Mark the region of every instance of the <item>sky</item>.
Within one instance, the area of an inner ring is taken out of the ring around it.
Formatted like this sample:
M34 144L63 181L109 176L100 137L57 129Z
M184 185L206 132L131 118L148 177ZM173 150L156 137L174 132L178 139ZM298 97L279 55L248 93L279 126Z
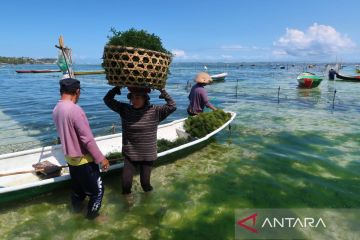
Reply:
M284 61L360 62L360 44L359 17L360 1L356 0L333 1L329 0L236 0L207 1L201 0L189 0L115 1L111 0L103 1L78 1L74 0L48 1L33 0L29 1L11 0L0 3L0 19L2 31L0 37L0 56L24 56L36 58L57 56L57 51L53 46L58 43L58 35L63 35L66 45L72 48L75 63L100 63L103 51L111 26L121 31L131 28L142 29L160 36L165 47L174 53L174 61L199 62Z

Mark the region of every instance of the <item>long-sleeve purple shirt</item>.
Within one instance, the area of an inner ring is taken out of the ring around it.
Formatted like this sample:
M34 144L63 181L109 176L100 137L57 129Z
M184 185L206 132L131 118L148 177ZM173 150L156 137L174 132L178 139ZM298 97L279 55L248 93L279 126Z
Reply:
M190 112L195 113L195 114L203 112L205 106L209 108L213 107L213 106L209 101L208 97L207 92L203 85L199 84L195 84L192 88L190 93L188 97L190 101L190 103L189 108Z
M81 107L71 101L67 100L60 100L55 107L53 111L53 119L55 123L57 129L58 135L60 138L64 155L70 157L80 157L85 155L90 154L96 163L100 163L105 158L98 147L95 140L89 125L89 123L85 113Z

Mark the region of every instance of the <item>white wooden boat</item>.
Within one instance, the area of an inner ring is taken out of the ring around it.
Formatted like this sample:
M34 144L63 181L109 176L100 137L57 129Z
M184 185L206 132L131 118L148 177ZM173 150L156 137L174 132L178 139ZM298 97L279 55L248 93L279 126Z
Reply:
M42 192L46 192L51 190L70 179L68 168L64 168L60 176L47 179L41 179L34 173L27 173L0 177L0 202L3 202L26 196L38 194ZM20 171L28 171L33 170L32 165L43 161L48 161L59 166L67 165L60 145L55 145L35 149L6 154L0 155L0 174L5 174ZM165 139L172 141L187 134L183 127L186 118L158 126L158 139ZM121 152L122 146L122 134L120 133L96 138L97 144L104 155L114 152ZM231 119L219 128L204 137L157 154L160 159L173 153L177 154L186 149L204 142L222 130L232 122L236 115L234 112L231 112ZM117 163L109 167L109 172L123 167L123 163Z
M225 80L225 77L229 74L225 72L223 73L212 75L211 76L211 77L214 82L223 81Z

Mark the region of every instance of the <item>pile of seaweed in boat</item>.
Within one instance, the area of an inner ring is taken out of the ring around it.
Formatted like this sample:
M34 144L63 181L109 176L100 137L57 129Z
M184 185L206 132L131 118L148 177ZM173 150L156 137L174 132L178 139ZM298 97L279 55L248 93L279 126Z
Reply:
M225 123L231 118L231 114L227 113L220 109L214 111L201 113L195 116L190 116L185 122L184 127L186 132L192 137L201 138L212 132L223 125Z
M160 153L179 146L187 143L191 141L191 139L189 138L179 138L174 141L170 141L165 139L161 139L157 141L157 151Z

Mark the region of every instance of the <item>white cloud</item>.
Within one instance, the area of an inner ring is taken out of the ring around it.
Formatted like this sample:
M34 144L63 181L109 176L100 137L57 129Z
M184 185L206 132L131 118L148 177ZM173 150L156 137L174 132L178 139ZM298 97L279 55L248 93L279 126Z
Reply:
M262 51L269 50L269 48L256 46L244 46L240 44L234 44L230 45L224 45L220 46L221 51L222 50L231 51Z
M233 45L225 45L221 46L221 49L230 50L237 50L244 49L245 47L241 45L237 44Z
M287 54L288 53L284 50L280 49L275 49L277 50L273 50L272 54L276 56L286 56Z
M186 57L186 54L184 50L176 49L174 49L171 51L172 53L175 57L184 58Z
M340 53L355 48L355 43L348 37L338 32L332 26L320 25L315 23L307 29L306 32L296 29L291 29L287 28L286 33L275 42L274 43L274 47L276 48L273 52L273 54L278 56L282 55L299 56L319 56L330 55Z
M222 57L220 58L227 59L231 59L234 57L230 55L226 55L224 54L220 56Z
M180 61L178 62L187 61L207 61L212 62L221 61L230 62L250 60L259 60L264 58L269 60L271 53L271 49L267 47L253 46L246 46L238 44L222 44L224 45L219 44L218 47L214 47L193 49L173 48L171 52L174 54L174 61Z
M200 58L199 54L195 53L188 53L183 50L177 49L170 50L174 56L174 61L196 61L200 59Z

